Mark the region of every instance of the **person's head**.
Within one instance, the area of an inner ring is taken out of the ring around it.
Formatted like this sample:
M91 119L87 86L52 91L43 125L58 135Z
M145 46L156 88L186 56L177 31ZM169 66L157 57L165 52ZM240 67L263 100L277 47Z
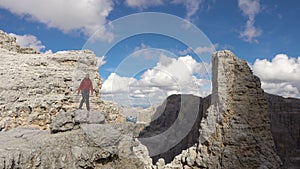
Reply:
M89 78L89 74L86 74L85 78Z

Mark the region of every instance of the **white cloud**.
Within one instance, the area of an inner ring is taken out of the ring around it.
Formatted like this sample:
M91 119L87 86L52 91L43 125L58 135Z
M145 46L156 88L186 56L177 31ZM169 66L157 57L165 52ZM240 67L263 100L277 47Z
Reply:
M44 48L45 50L45 47L40 40L38 40L36 36L30 35L18 35L11 33L9 35L16 37L16 41L19 46L22 47L30 47L34 48L39 51L43 50Z
M133 78L123 77L121 77L115 73L111 73L109 77L107 78L103 84L102 89L103 94L111 94L120 93L124 93L129 91L129 86L130 86L137 80Z
M254 39L258 37L262 34L262 30L254 26L255 21L255 17L261 10L260 4L259 0L239 0L238 3L239 8L242 10L243 14L247 16L248 18L247 22L245 26L245 30L244 31L240 33L240 37L244 39L245 41L250 42L254 42L258 43L258 39Z
M278 83L274 83L262 82L262 87L266 92L279 95L285 97L299 97L299 91L296 87L291 84L287 82Z
M152 48L150 46L146 45L143 43L141 43L140 46L136 46L134 49L134 52L145 49L150 48Z
M215 49L219 46L216 42L216 44L214 44L211 46L206 46L198 47L194 49L193 49L189 47L187 49L180 51L176 52L180 55L186 55L193 52L197 54L198 55L203 55L201 54L207 53L211 54L217 50Z
M125 2L127 6L141 8L147 8L153 6L158 6L163 5L163 0L126 0Z
M218 44L215 44L209 47L209 46L202 47L198 47L195 49L195 53L199 55L200 55L204 53L211 53L215 52L217 47L218 47Z
M172 3L177 4L183 4L186 8L187 11L186 16L188 20L191 16L192 16L198 11L199 7L199 6L202 2L202 0L173 0Z
M281 95L287 97L300 97L300 57L296 58L292 57L289 57L285 54L278 54L270 61L263 59L264 60L257 59L252 66L254 74L261 78L262 82L262 86L265 91L271 93Z
M198 11L199 7L203 0L172 0L171 2L172 4L183 5L186 9L186 17L188 20ZM125 3L127 6L137 8L143 9L154 6L160 6L165 4L164 1L165 0L126 0ZM166 2L168 2L167 0Z
M258 59L254 62L253 69L254 73L264 80L269 81L300 81L300 57L296 58L291 57L291 58L284 54L278 54L270 61L269 61L265 59L262 60Z
M97 58L98 60L97 61L97 65L98 69L103 65L106 63L105 56L102 56Z
M66 33L74 31L82 31L85 35L90 36L98 30L96 36L101 39L111 41L113 37L112 33L107 32L105 28L101 27L107 23L106 18L110 13L113 9L113 0L81 0L76 2L68 0L28 0L24 1L14 0L0 0L0 7L8 10L13 13L23 17L32 21L37 21L43 23L52 28L56 28Z
M104 98L109 98L121 104L125 104L126 105L134 103L135 104L139 104L148 102L148 104L156 104L160 102L164 99L169 95L174 94L178 94L182 93L187 94L192 94L200 96L204 96L208 95L211 91L210 86L210 80L203 78L201 74L205 74L204 69L204 64L200 63L195 60L190 56L186 56L177 58L171 58L164 55L161 55L160 59L156 66L152 68L147 70L141 75L139 79L128 77L122 77L116 74L117 73L112 73L104 82L103 86L103 90Z

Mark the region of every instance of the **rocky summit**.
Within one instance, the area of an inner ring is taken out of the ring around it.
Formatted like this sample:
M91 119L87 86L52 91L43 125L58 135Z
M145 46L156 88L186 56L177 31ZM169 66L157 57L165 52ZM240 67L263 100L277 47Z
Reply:
M108 112L107 121L122 121L123 119L119 112L118 106L108 102L104 102L100 99L101 95L101 91L102 81L98 72L97 59L93 52L87 50L77 51L63 51L52 54L22 53L18 50L20 47L15 43L16 39L3 32L0 32L0 58L1 56L0 69L1 92L0 99L0 131L2 131L19 126L25 126L29 125L43 129L48 129L52 119L58 112L77 109L81 96L77 95L77 88L79 87L80 81L84 78L86 73L90 73L95 93L90 97L91 109Z
M157 107L150 122L148 116L139 117L137 123L125 121L122 108L114 103L101 100L101 91L102 81L98 72L97 63L97 57L90 51L65 51L52 54L40 54L33 49L22 50L16 43L16 39L1 31L0 36L0 55L2 59L0 69L1 90L0 101L0 168L72 168L135 169L181 169L201 168L226 169L262 168L266 169L283 168L299 168L299 113L299 99L288 98L267 94L262 90L259 78L254 75L245 61L241 60L228 50L216 52L213 56L212 94L204 98L191 95L173 95L168 97L161 106ZM91 98L91 111L77 110L80 99L76 92L80 82L86 73L90 74L96 92ZM130 114L132 109L128 108L123 112Z
M240 60L231 52L226 50L218 52L213 55L213 79L212 77L213 88L212 95L204 99L200 104L205 105L205 100L210 99L210 105L203 110L197 108L202 114L201 121L197 128L199 129L199 136L196 144L182 151L182 153L176 156L169 164L165 164L163 159L159 159L156 164L156 168L229 168L282 168L282 162L277 154L271 130L271 124L268 109L268 105L258 77L254 76L250 68L245 61Z

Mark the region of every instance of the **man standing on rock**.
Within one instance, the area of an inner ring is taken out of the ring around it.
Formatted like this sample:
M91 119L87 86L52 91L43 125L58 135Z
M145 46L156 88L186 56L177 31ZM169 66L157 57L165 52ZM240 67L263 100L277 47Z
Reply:
M78 96L81 90L82 95L82 99L79 106L79 109L83 109L82 108L84 102L86 103L86 107L88 111L90 111L89 98L89 91L91 91L91 96L93 93L93 87L92 82L89 78L89 74L86 74L85 78L82 80L78 89Z

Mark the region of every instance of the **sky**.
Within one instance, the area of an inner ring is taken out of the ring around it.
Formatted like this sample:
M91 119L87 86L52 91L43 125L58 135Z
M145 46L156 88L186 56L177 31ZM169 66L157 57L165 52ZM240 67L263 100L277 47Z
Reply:
M31 46L43 53L54 53L59 51L88 49L93 50L99 61L99 72L103 80L102 93L103 99L111 100L124 105L145 107L158 104L169 95L181 93L192 94L203 97L211 93L211 54L218 50L228 49L240 58L247 61L256 75L261 79L263 89L267 92L288 97L300 97L300 35L298 17L300 10L300 1L294 0L225 0L95 0L79 0L75 1L65 0L0 0L0 29L16 37L19 45L25 47Z

